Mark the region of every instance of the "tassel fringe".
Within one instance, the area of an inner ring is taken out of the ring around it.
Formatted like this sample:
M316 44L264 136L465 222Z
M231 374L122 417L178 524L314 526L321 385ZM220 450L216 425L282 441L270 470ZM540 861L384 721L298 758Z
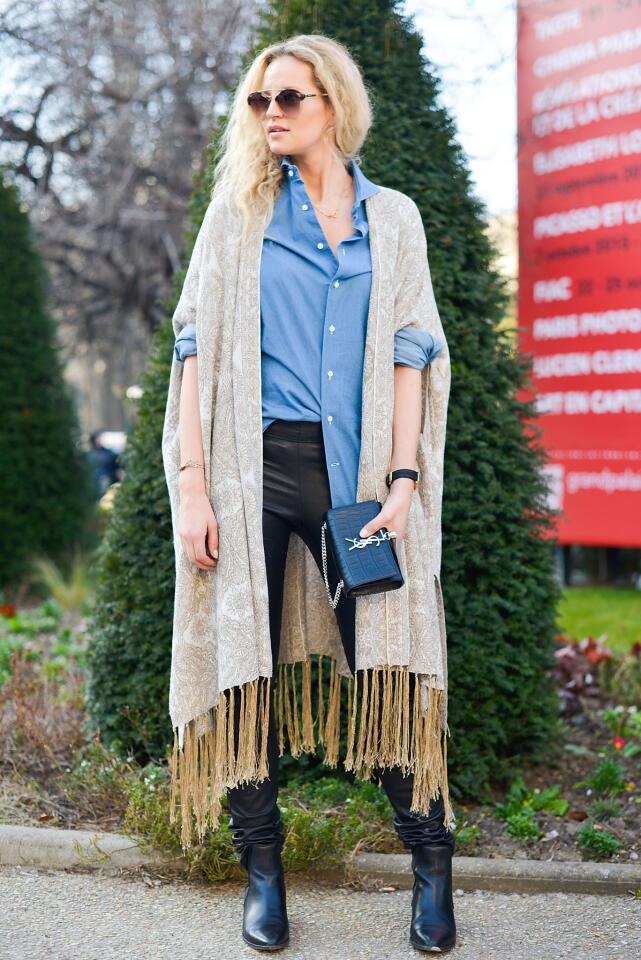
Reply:
M445 827L450 828L454 818L449 796L447 773L447 723L444 729L445 692L430 683L426 710L422 706L422 692L417 683L410 725L410 673L407 667L386 665L367 671L358 671L363 688L359 697L355 677L342 677L331 657L329 682L323 675L323 654L319 658L316 719L312 718L312 659L297 663L280 663L275 693L275 714L280 756L285 752L285 726L291 754L316 753L317 744L324 747L323 763L332 768L338 766L341 727L342 687L347 686L347 720L345 768L360 779L370 780L375 767L401 766L404 776L414 773L411 811L427 814L431 800L441 791L445 810ZM201 843L208 825L215 829L221 812L220 798L227 789L251 780L258 782L268 777L267 750L271 678L262 676L239 687L221 691L218 705L184 725L183 749L179 748L178 727L174 728L173 752L170 761L170 823L176 822L178 797L181 810L181 844L184 851L192 846L192 819L195 815L197 835ZM234 750L234 696L240 696L238 742ZM299 712L299 693L303 708Z

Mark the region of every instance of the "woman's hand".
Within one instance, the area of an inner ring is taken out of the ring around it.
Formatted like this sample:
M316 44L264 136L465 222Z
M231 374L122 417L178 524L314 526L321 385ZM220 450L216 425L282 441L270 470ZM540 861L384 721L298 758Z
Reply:
M386 527L388 531L395 531L399 540L404 540L406 534L408 518L414 490L414 482L411 478L401 477L392 482L388 496L383 504L380 512L360 530L359 535L364 538L377 532L381 527ZM396 544L393 538L391 544L396 554Z
M209 499L205 492L202 482L197 485L186 482L180 488L179 533L183 547L191 562L203 570L215 569L217 565L219 540L218 533L218 524Z

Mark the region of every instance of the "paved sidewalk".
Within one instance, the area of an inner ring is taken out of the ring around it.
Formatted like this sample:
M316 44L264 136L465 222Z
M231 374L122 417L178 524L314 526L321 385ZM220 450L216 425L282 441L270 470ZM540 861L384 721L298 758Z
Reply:
M46 870L29 867L1 867L0 872L0 940L3 960L239 960L261 956L244 943L240 935L243 884L194 885L178 881L155 886L140 877ZM460 960L625 960L636 960L641 952L641 901L632 898L554 893L524 895L483 891L458 894L455 900L459 945L447 955ZM291 939L289 948L270 954L288 960L402 960L424 956L407 943L411 898L409 890L370 893L327 887L287 874L287 884Z

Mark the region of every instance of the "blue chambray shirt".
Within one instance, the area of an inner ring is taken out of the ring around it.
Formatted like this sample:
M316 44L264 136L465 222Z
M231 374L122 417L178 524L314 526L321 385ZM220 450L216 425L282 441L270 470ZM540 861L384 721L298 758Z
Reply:
M363 364L371 283L369 232L364 200L381 189L364 175L354 159L350 171L354 179L355 200L352 209L354 233L339 243L335 256L321 228L297 167L287 156L280 161L283 174L281 191L275 201L273 215L264 233L260 275L262 412L263 432L275 419L322 421L332 508L356 502L360 448ZM444 345L425 331L407 327L395 333L393 362L421 369L438 355ZM175 352L179 361L197 352L195 324L187 324L176 339Z

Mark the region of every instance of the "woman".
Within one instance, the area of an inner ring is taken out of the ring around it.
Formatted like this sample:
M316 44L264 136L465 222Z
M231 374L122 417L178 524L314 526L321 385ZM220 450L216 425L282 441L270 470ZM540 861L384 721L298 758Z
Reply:
M281 854L284 838L277 802L278 762L288 736L291 753L316 752L312 700L325 764L337 766L342 696L347 678L348 748L344 766L362 778L378 777L394 809L394 827L411 854L414 877L410 941L418 950L448 951L455 943L451 874L453 816L447 790L447 682L444 620L439 577L443 451L450 378L447 346L434 300L420 212L409 196L367 180L354 158L371 124L370 104L360 72L343 45L320 35L300 35L264 49L247 70L237 90L216 171L216 186L197 237L173 323L176 339L163 436L163 454L172 507L177 570L170 704L174 730L171 817L180 791L184 847L190 845L192 807L200 834L220 816L220 797L226 790L234 845L247 872L242 935L257 950L279 949L288 943L289 931ZM323 580L322 513L331 507L376 498L383 507L358 536L373 539L382 526L396 533L394 544L406 582L399 590L335 602L336 569ZM319 654L318 695L311 685L311 654ZM323 656L331 660L329 684L322 684Z

